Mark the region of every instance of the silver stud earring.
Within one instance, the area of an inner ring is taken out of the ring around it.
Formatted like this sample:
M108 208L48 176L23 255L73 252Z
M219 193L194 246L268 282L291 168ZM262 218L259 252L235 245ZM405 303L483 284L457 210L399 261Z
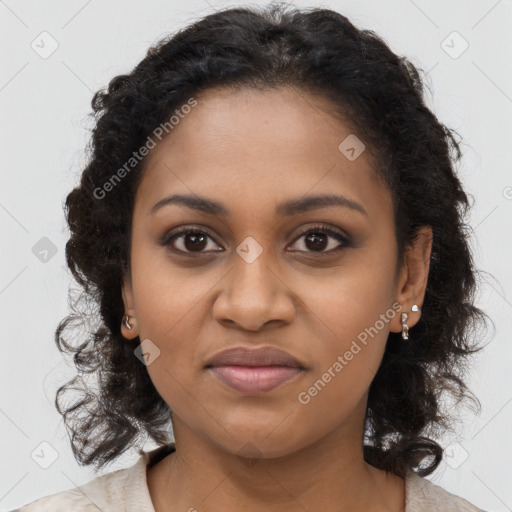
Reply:
M123 321L126 328L130 330L134 327L129 324L130 315L125 315Z

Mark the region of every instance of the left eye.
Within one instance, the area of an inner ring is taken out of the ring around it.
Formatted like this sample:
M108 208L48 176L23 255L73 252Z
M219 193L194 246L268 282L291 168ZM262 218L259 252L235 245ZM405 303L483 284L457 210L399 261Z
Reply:
M345 246L350 246L350 241L346 236L327 227L319 226L308 230L300 235L296 240L297 241L305 237L303 244L307 249L313 248L313 250L300 251L303 252L308 252L324 254L329 254L340 250ZM329 238L337 240L339 242L337 246L333 243L329 244Z

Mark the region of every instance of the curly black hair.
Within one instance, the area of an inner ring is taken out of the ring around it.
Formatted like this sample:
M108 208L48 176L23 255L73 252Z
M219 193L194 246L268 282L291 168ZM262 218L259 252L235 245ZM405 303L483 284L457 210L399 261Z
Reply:
M66 198L65 211L71 234L66 246L66 260L81 293L69 301L71 312L59 324L54 337L60 352L73 353L78 376L58 388L55 403L71 436L72 451L78 463L102 468L144 437L160 445L167 442L173 413L156 390L147 371L121 333L120 326L123 315L122 282L130 264L131 223L135 196L147 159L135 157L137 150L165 131L172 136L170 117L201 92L214 87L231 88L263 88L292 87L298 92L320 95L333 105L332 115L339 115L365 143L374 163L376 177L392 191L398 252L397 269L403 264L406 251L414 240L419 226L432 226L433 234L430 267L422 313L409 341L403 344L400 333L390 333L381 365L370 386L365 423L364 459L371 465L403 477L410 468L425 477L437 468L444 451L433 438L452 428L454 417L442 407L446 394L459 404L468 401L480 408L480 403L464 382L472 354L483 348L476 345L479 323L485 324L489 316L474 305L477 275L469 243L471 228L464 222L470 203L454 169L462 154L453 131L440 122L424 101L425 72L404 57L397 56L374 31L357 29L344 15L325 8L300 9L274 2L266 6L229 8L209 15L151 46L143 60L129 73L113 77L107 88L95 93L91 103L95 122L89 147L90 153L79 183ZM66 331L84 327L83 342L76 344L65 341ZM62 406L65 391L79 391L73 402ZM95 379L95 384L86 381L87 375Z

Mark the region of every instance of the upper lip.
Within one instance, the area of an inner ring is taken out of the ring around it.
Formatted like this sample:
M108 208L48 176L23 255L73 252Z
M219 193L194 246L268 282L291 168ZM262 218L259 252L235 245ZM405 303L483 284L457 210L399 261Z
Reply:
M207 362L206 367L232 365L255 367L258 366L284 366L295 367L303 369L303 365L295 358L286 352L273 346L266 346L255 348L251 348L240 346L239 347L229 348L217 353Z

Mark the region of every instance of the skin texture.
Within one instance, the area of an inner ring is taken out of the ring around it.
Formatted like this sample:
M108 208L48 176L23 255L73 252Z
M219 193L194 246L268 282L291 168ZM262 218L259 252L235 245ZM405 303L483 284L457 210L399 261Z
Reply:
M156 511L200 510L295 511L400 511L405 507L404 480L366 464L363 458L363 431L368 389L382 359L389 331L401 332L400 314L391 307L398 302L409 315L410 337L420 316L428 274L432 237L431 228L423 228L399 273L395 273L397 254L391 192L376 180L368 150L351 162L337 148L352 129L327 113L333 109L321 98L286 87L265 91L211 89L196 97L199 103L148 156L147 167L136 196L132 229L131 268L123 286L123 300L133 328L121 327L125 339L151 340L161 353L147 366L154 385L172 411L177 451L148 470L148 486ZM204 367L210 357L221 350L241 345L250 346L274 345L292 354L307 368L295 378L259 396L240 393L219 382ZM307 405L298 402L298 394L309 389L348 350L361 332L372 326L388 310L395 314ZM367 215L342 206L330 206L285 217L274 212L280 202L318 194L342 194L363 205ZM171 194L189 194L207 197L225 205L232 213L224 218L172 204L150 214L153 204ZM208 229L212 233L192 256L174 254L171 248L195 250L184 235L164 246L157 242L174 228ZM319 222L349 237L349 246L331 237L319 249L302 234ZM263 250L251 264L235 250L250 235ZM319 254L340 247L328 257ZM413 304L420 306L420 312L410 312Z

